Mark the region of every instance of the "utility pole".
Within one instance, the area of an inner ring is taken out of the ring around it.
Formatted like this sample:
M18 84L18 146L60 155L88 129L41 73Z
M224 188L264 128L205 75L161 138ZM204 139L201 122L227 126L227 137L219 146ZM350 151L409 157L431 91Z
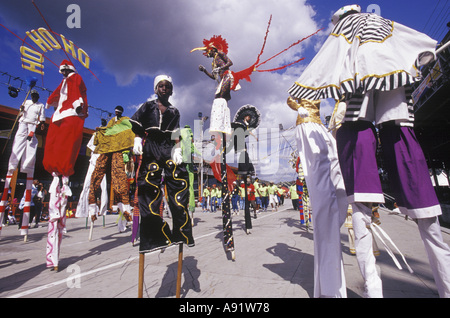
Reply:
M200 170L199 168L200 174L200 179L198 188L199 190L198 197L199 195L199 202L201 197L202 199L203 189L203 138L204 138L203 134L203 130L204 122L210 117L206 116L203 116L202 112L198 112L198 117L200 121L200 151L201 155L200 162Z

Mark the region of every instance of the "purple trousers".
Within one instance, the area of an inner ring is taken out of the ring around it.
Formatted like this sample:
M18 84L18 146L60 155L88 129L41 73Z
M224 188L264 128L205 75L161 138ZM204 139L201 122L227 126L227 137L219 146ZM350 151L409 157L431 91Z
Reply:
M393 194L402 213L406 214L414 218L432 217L441 214L439 203L434 189L432 185L428 169L423 152L411 127L398 126L388 123L379 130L379 134L383 155L384 165L386 169ZM373 123L366 121L344 122L336 135L339 160L348 197L350 202L364 202L383 203L384 201L376 158L377 140Z

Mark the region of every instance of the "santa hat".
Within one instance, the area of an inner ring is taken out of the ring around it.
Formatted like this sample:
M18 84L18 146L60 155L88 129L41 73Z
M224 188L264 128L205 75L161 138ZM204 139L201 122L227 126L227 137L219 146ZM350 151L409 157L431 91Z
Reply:
M348 5L342 7L334 13L331 20L334 26L335 25L336 25L339 20L346 14L350 12L355 12L360 13L361 11L361 7L358 5Z
M68 60L63 60L61 64L60 65L59 72L62 73L62 70L68 69L74 71L72 72L76 72L76 70L72 62Z

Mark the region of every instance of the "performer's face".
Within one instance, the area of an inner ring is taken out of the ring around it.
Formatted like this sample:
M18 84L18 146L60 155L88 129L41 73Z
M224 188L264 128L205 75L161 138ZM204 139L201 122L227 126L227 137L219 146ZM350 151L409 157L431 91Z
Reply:
M64 69L60 72L62 73L64 77L67 77L69 74L73 72L72 70L68 69Z
M157 84L157 95L159 98L166 99L166 100L172 95L172 91L173 91L172 85L169 81L165 80L163 80Z
M214 56L217 51L214 49L209 49L206 54L207 57L214 57Z

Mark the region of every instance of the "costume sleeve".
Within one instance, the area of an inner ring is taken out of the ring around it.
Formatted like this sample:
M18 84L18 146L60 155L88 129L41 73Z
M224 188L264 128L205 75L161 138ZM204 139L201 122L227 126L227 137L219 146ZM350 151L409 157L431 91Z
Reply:
M145 110L147 103L145 103L131 116L130 121L132 126L132 130L137 136L142 137L145 135L145 129L142 124L142 120L141 119Z
M58 89L54 90L47 100L46 104L46 108L53 107L57 107L60 97L60 93L61 87L63 82L61 82L57 88Z
M287 105L293 110L297 111L301 106L293 97L288 97L287 101Z
M80 100L80 104L82 102L82 109L79 115L82 117L87 118L88 116L88 108L87 93L87 89L84 82L82 78L79 74L76 74L76 84L78 88L82 101Z
M43 104L40 109L39 116L39 122L45 122L46 119L45 114L45 108Z

